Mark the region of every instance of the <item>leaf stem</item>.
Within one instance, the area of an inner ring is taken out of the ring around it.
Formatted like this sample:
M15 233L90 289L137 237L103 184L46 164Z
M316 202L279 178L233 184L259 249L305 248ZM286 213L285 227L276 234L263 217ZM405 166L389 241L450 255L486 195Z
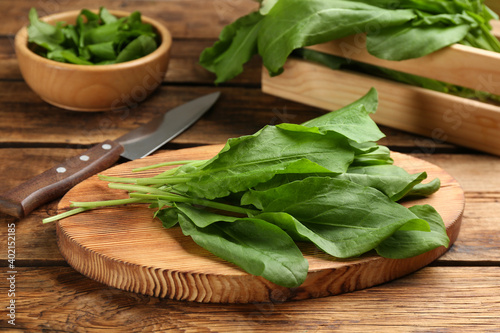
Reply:
M141 185L128 184L118 183L109 183L108 188L125 190L131 192L138 191L136 192L151 193L162 194L169 193L165 191L154 187L153 187Z
M148 170L161 167L168 166L176 165L195 164L199 164L196 162L205 162L205 160L182 160L180 161L171 161L143 167L132 169L133 172L136 172Z
M111 182L122 183L129 183L134 184L139 179L143 179L141 178L133 178L121 177L117 177L102 175L98 175L99 179L102 180Z
M191 179L191 177L167 177L163 178L145 178L137 179L135 183L137 184L144 185L148 185L159 184L163 185L172 184L180 184L185 183Z
M247 215L252 214L257 214L261 212L256 210L231 205L208 200L203 199L191 198L171 193L166 194L162 195L157 195L134 193L129 194L132 198L157 199L162 199L173 202L180 202L194 204L235 213L238 213Z
M136 198L129 198L127 199L108 200L104 201L84 202L73 202L71 203L71 207L77 207L90 209L91 208L95 208L107 206L113 206L129 204L134 203L146 203L151 201L147 201Z
M48 223L60 220L67 217L83 212L89 209L90 208L76 208L65 212L42 220L42 223Z

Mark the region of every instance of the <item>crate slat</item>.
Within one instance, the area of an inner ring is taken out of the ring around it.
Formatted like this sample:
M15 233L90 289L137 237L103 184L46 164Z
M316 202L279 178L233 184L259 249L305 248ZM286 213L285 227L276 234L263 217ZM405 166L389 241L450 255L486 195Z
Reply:
M377 58L369 54L366 49L366 37L363 33L309 47L311 49L329 54L395 70L438 80L456 85L500 95L500 53L493 52L457 44L445 48L423 57L401 61L390 61ZM495 35L500 36L500 22L492 21Z

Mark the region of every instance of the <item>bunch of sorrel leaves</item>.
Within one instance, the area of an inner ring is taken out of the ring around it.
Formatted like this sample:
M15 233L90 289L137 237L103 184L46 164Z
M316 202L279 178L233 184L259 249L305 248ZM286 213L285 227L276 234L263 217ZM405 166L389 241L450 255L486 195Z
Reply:
M75 209L47 219L43 222L54 221L79 212L103 206L137 203L148 203L167 229L177 225L200 246L220 257L239 266L250 274L261 276L281 286L295 287L304 282L308 271L308 264L295 242L310 242L333 257L342 258L356 257L373 250L387 258L405 258L415 256L441 246L447 247L449 243L444 223L435 209L428 205L416 205L407 209L397 201L407 197L431 195L440 188L439 178L423 184L427 172L412 174L393 164L388 148L375 143L384 136L369 116L377 109L378 99L376 90L372 89L361 99L335 112L328 113L300 125L287 123L265 127L253 135L229 139L223 149L211 160L170 162L136 170L141 170L168 165L180 165L153 177L145 178L128 178L100 176L111 188L129 191L130 198L98 202L73 202Z
M75 25L58 22L54 26L39 20L36 9L32 7L29 13L28 40L34 46L33 50L39 55L55 61L82 65L102 65L120 63L140 58L147 55L157 49L156 35L151 25L142 22L140 11L136 11L125 17L118 18L110 13L106 8L101 7L97 14L84 8L77 17Z
M284 63L293 50L325 42L360 33L367 33L366 44L368 52L379 58L389 60L402 60L421 57L455 43L459 43L500 53L500 43L491 33L490 19L499 19L497 15L483 4L483 0L298 0L261 0L260 10L240 18L223 29L217 42L201 54L200 63L207 69L217 74L216 83L224 82L240 74L243 70L243 65L255 55L260 55L271 76L282 73Z

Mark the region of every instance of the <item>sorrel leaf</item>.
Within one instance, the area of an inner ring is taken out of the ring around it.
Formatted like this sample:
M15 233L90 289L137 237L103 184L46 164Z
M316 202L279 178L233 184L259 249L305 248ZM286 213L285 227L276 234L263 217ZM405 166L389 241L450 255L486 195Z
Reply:
M199 227L186 215L181 212L178 216L181 227L184 234L191 237L197 244L223 259L236 264L249 273L257 276L261 276L270 281L285 287L296 287L303 283L307 275L308 263L292 239L280 228L263 220L252 218L246 218L238 219L232 222L220 222L212 223L203 228Z
M420 218L424 219L429 223L430 231L408 230L398 230L376 247L377 253L382 256L395 259L412 257L431 250L441 246L448 247L450 241L446 234L446 229L441 217L433 207L429 205L412 206L408 209Z

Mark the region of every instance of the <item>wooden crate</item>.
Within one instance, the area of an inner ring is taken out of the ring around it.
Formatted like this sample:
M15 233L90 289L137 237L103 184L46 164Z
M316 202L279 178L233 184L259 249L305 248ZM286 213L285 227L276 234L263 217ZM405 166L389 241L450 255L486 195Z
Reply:
M336 110L354 101L367 93L372 86L379 91L379 107L373 118L378 124L387 126L428 137L437 143L448 142L490 153L500 156L500 107L490 104L433 91L363 74L355 73L343 70L332 70L323 66L297 59L288 59L283 74L271 78L264 68L262 75L262 90L266 93L328 110ZM500 54L461 45L454 45L420 58L396 62L379 59L367 54L364 35L355 35L350 37L311 47L318 51L388 68L422 76L478 90L500 95ZM500 35L500 22L494 21L496 36Z

